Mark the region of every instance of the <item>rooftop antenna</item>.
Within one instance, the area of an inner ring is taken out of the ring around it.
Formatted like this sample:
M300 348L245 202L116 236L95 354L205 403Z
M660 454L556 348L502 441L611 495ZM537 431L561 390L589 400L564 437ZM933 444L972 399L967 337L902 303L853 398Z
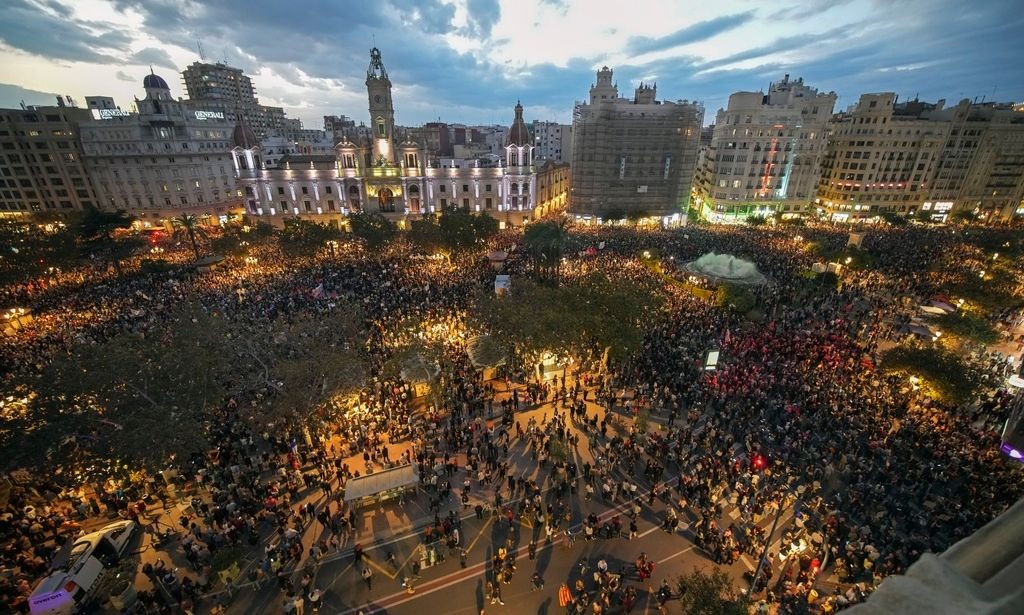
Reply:
M205 62L205 56L203 48L201 42L197 39L196 43L197 45L198 53L202 61Z

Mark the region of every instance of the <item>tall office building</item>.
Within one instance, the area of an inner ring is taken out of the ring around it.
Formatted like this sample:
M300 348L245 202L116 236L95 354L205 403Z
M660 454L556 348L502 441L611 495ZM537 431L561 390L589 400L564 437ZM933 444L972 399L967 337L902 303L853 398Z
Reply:
M922 214L940 220L957 210L967 210L988 219L1006 219L1023 214L1021 202L1024 197L1024 108L1007 104L974 104L966 99L947 109L944 100L932 103L913 100L900 103L894 93L864 94L850 112L837 115L834 120L827 154L824 158L819 190L818 207L832 219L838 221L871 219L884 212L908 215Z
M535 150L537 160L551 160L557 162L567 162L571 159L572 151L572 125L546 121L534 120L532 124Z
M730 95L727 107L718 111L710 141L704 152L695 187L695 200L703 215L713 220L722 220L755 214L766 215L776 212L802 212L812 204L817 191L821 161L827 141L827 129L837 97L836 92L822 93L804 84L801 78L790 81L788 73L782 80L771 84L767 92L738 92Z
M82 145L88 170L96 189L99 207L110 209L125 209L145 224L165 224L169 218L185 213L217 217L226 216L242 202L236 192L231 159L232 127L220 111L194 109L172 98L167 83L159 76L151 74L144 78L145 99L135 101L139 113L103 114L80 124Z
M617 86L612 81L613 71L605 66L597 74L597 83L591 87L589 102L576 103L573 122L572 191L569 207L579 217L601 217L612 209L677 220L688 207L703 117L703 108L698 104L682 100L674 102L656 100L656 86L640 84L632 99L619 98Z
M268 106L260 104L251 80L242 70L220 63L195 62L182 71L182 79L189 97L184 103L189 108L223 113L227 121L232 124L238 121L236 113L244 115L245 121L261 139L274 130L294 130L295 126L289 124L283 108Z
M58 106L34 106L21 109L0 109L0 216L45 211L65 212L97 205L97 198L83 161L79 123L91 118L90 110L62 105Z

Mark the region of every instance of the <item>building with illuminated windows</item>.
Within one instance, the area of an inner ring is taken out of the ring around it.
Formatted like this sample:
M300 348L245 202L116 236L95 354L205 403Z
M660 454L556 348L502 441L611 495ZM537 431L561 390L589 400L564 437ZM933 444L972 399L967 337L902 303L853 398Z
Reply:
M171 97L167 82L157 75L151 74L144 78L145 99L135 101L137 112L93 110L93 119L82 121L79 126L86 167L96 191L98 206L105 209L124 209L145 225L166 225L169 219L184 213L222 220L241 208L241 199L237 194L231 156L232 127L221 112L192 108Z
M632 99L620 98L611 68L603 67L597 74L596 84L591 87L589 101L576 103L572 128L573 148L571 160L572 186L569 207L572 213L584 220L598 219L611 211L660 218L667 222L677 221L688 208L697 158L704 108L697 103L682 100L675 102L656 100L656 84L640 84Z
M695 185L695 204L703 217L717 221L741 220L752 214L800 213L812 206L818 187L821 162L827 141L827 131L837 97L836 92L822 93L804 84L801 78L790 80L788 73L782 80L771 84L767 92L736 92L729 97L727 108L718 110L709 145L703 154Z
M238 121L236 114L244 116L247 123L261 139L275 132L291 132L301 129L301 122L296 119L287 119L283 108L264 105L260 104L251 79L242 70L223 63L194 62L182 71L182 80L189 98L182 103L191 109L221 112L231 125Z
M17 109L0 109L0 217L20 215L43 211L66 213L73 210L96 206L96 195L83 161L79 123L91 117L90 110L70 106L58 95L58 106L33 106Z
M380 213L396 220L402 228L410 217L435 214L450 206L465 207L472 211L488 213L506 224L520 224L546 210L550 204L537 202L537 170L522 107L519 103L501 155L491 158L440 158L428 153L427 144L407 139L398 142L392 96L392 85L378 49L372 49L366 80L370 137L346 136L329 155L284 156L270 166L257 140L244 138L244 125L236 127L231 160L247 213L280 226L289 215L339 223L349 214L359 212ZM548 184L568 190L568 183L553 177ZM564 195L552 194L549 199L564 202Z
M973 213L986 220L1007 220L1024 213L1024 108L1008 104L974 103L966 99L946 109L944 99L934 103L912 100L900 103L895 93L864 94L850 112L837 115L833 122L827 153L823 160L817 207L833 221L871 220L884 213L944 220L953 212L961 210Z

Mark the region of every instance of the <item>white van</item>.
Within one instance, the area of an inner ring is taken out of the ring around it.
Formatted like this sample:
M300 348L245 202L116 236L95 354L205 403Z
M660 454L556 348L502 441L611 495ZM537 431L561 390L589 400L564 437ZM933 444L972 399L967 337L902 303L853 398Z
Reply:
M94 593L96 584L105 567L113 566L125 551L136 528L136 522L123 520L108 525L97 531L82 535L61 551L54 563L55 571L35 588L30 598L31 615L63 615L72 613L76 606L83 604Z
M93 556L89 555L76 560L67 570L58 570L42 581L35 589L30 597L31 615L69 615L74 612L75 607L82 604L92 596L98 579L104 569L103 564Z

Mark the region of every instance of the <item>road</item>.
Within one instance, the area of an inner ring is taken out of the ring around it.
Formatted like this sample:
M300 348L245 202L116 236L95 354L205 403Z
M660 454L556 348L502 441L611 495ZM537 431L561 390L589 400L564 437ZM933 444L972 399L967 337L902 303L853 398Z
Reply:
M455 509L462 519L461 543L468 551L465 569L456 554L422 570L411 595L401 584L409 574L414 557L420 560L422 537L418 529L428 522L426 496L421 493L406 503L402 511L393 510L397 503L365 511L360 536L376 536L372 541L360 537L366 553L365 561L356 563L349 547L325 556L316 564L306 557L292 576L297 587L303 572L314 576L310 587L317 587L323 595L321 613L379 613L398 614L507 612L512 613L559 613L565 611L558 604L558 587L564 581L572 586L580 575L580 561L594 569L598 560L605 559L613 571L633 562L641 551L657 564L653 579L641 584L637 578L626 582L637 587L638 601L632 612L657 611L651 592L663 580L699 567L715 566L707 554L694 545L688 524L695 519L690 511L683 511L678 531L670 536L660 528L666 505L657 499L651 507L645 503L638 522L639 536L633 540L623 538L584 540L580 536L570 548L561 535L547 545L542 527L535 527L530 518L517 519L511 530L512 545L517 551L517 570L510 584L501 586L504 605L492 604L483 597L494 550L506 544L510 534L507 519L486 514L482 520L463 508L454 495L441 511L442 519L449 509ZM243 583L228 605L228 614L283 613L284 595L272 577L261 584ZM628 528L625 502L605 502L597 495L588 503L580 494L570 497L575 531L585 516L593 512L603 521L619 513ZM540 469L527 453L523 442L516 442L509 448L514 469L545 487L548 470ZM753 569L755 562L745 555L727 570L740 586L743 573ZM412 525L390 534L385 531L398 512L409 516ZM554 410L547 404L516 416L523 424L531 417L551 416ZM579 464L593 460L585 436L573 454ZM532 591L531 576L536 572L545 580L544 590ZM319 538L321 529L316 523L307 533L306 545ZM528 558L528 544L532 538L539 545L535 561ZM740 516L735 510L727 510L721 521L726 525ZM373 572L370 587L364 582L361 571L366 566ZM777 537L792 517L787 513L782 516ZM646 480L639 475L632 477L646 494ZM587 589L593 589L592 574L587 572ZM388 553L393 553L397 567L387 562ZM771 519L762 519L761 526L769 527ZM591 404L588 415L600 407ZM462 472L452 482L460 484Z

